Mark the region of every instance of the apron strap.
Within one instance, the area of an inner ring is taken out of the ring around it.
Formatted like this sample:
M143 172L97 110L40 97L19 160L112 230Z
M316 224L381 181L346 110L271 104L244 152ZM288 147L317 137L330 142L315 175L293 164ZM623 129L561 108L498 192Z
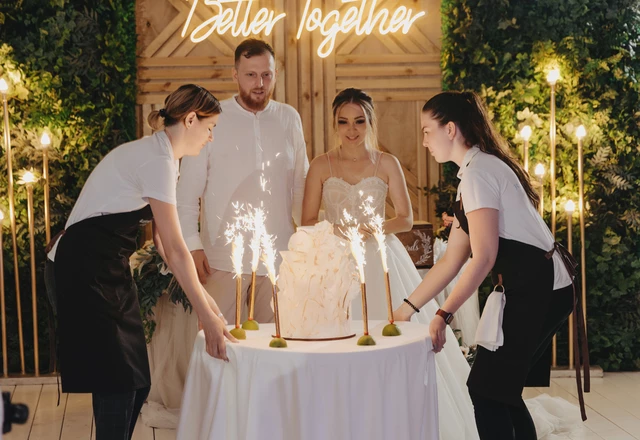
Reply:
M580 354L582 354L582 364L584 375L584 392L590 392L590 366L588 344L586 333L586 325L582 311L583 306L577 299L575 282L575 278L577 273L577 263L573 256L561 245L556 241L553 248L545 255L547 259L552 258L554 252L557 251L572 280L571 284L573 292L573 338L576 378L581 415L583 421L587 420L580 367Z
M64 229L60 231L49 241L45 248L45 254L48 254L59 239L66 233L66 229Z

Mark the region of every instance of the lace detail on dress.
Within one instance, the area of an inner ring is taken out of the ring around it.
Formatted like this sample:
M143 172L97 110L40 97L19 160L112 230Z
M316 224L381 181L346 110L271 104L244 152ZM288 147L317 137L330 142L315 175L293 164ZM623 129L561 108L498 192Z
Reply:
M376 213L385 218L385 203L389 185L380 178L376 176L372 176L364 178L357 183L353 185L338 177L332 176L324 181L322 191L322 199L324 206L326 220L334 224L339 224L343 217L343 212L345 208L357 223L367 223L368 219L362 211L361 206L363 201L371 195L372 201L372 205Z

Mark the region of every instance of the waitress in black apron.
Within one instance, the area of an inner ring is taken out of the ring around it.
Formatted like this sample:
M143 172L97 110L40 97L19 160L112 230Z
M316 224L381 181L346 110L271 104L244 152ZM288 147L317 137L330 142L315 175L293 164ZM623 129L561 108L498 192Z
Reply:
M480 346L467 383L474 408L477 427L481 440L537 440L536 430L528 410L521 396L525 385L548 386L550 373L549 346L552 338L576 305L573 281L575 274L575 261L555 240L537 210L539 199L529 180L529 176L509 154L506 143L493 126L479 97L471 92L444 92L430 99L423 108L421 121L424 137L423 143L439 163L453 161L460 167L455 216L445 254L429 272L421 283L394 315L397 319L407 320L425 304L436 296L454 277L468 259L472 257L454 289L429 325L435 352L440 352L445 342L445 328L461 305L467 300L491 271L493 284L502 288L506 297L502 327L504 335L503 345L494 352ZM585 418L578 367L578 384L582 413ZM588 354L583 353L586 372L588 367Z
M150 372L136 289L129 264L129 258L137 249L137 235L141 224L152 221L156 247L185 291L205 331L207 350L214 357L227 360L224 337L236 341L226 330L224 319L212 298L205 293L199 282L195 266L181 234L176 207L176 183L178 175L178 160L185 155L198 155L202 147L213 138L212 132L221 111L220 103L211 93L196 85L184 85L167 97L164 109L150 113L149 124L157 131L154 135L119 146L106 155L89 176L62 232L47 256L54 263L55 285L58 315L60 369L63 393L92 393L97 440L130 440L142 405L150 389Z

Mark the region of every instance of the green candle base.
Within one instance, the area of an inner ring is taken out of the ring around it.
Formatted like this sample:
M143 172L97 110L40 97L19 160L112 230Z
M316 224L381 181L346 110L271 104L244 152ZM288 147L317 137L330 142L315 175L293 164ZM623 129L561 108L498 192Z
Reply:
M383 336L400 336L401 332L398 326L394 324L390 323L383 328L382 333Z
M364 335L358 339L357 345L363 346L367 346L376 345L376 343L372 336L368 335Z
M230 331L231 335L232 335L237 339L241 340L245 340L246 338L246 334L245 330L240 327L241 328L235 328L231 330Z
M246 330L252 331L256 331L259 330L259 324L257 321L253 320L247 320L242 324L242 328Z
M287 342L282 338L273 338L270 342L269 346L273 348L287 348Z

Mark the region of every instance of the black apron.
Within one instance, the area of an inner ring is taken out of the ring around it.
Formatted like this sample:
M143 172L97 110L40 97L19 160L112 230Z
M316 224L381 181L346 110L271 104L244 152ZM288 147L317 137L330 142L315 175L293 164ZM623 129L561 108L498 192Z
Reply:
M144 332L141 319L136 287L130 269L129 258L137 249L137 235L141 222L150 221L153 217L151 209L149 205L137 211L99 216L86 219L70 226L59 240L55 258L55 278L58 313L60 369L63 392L80 393L103 392L127 392L150 386L150 374Z
M554 251L560 252L563 259L569 254L557 243L552 251L546 251L525 243L500 237L498 252L491 274L493 285L503 285L506 302L503 318L504 345L492 352L480 346L467 382L470 391L490 399L516 406L520 404L524 386L549 386L551 363L550 345L553 337L576 307L575 291L573 285L554 291L554 266L552 256ZM454 206L454 214L465 233L469 234L468 223L461 198ZM582 395L582 388L579 381L579 391L582 415L586 419ZM589 390L587 377L585 377L585 391ZM576 356L576 367L579 368L580 357ZM588 356L586 356L586 365L588 370Z

